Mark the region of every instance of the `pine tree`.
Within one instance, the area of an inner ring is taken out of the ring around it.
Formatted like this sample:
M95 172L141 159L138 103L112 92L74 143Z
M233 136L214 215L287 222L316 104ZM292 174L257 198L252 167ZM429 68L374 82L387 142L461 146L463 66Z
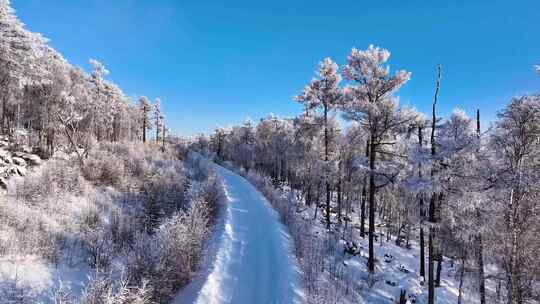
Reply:
M317 109L322 110L323 125L324 131L324 154L325 170L324 175L326 191L326 217L327 229L330 229L330 213L331 191L330 180L331 170L334 160L330 158L329 143L329 115L336 110L340 102L342 95L341 89L339 85L342 77L338 74L338 66L330 58L326 58L319 64L319 68L317 74L317 78L311 81L304 89L303 93L295 98L295 99L303 104L308 112Z
M369 216L369 246L368 269L372 274L375 269L374 243L375 225L375 201L376 189L384 185L376 183L377 173L377 154L389 154L385 147L394 145L393 135L399 133L405 126L410 124L414 118L409 112L398 109L398 101L391 95L410 79L410 73L405 71L398 71L394 76L390 75L388 68L383 66L390 56L389 51L370 45L366 51L360 51L354 48L348 58L348 62L343 71L344 77L354 84L345 88L344 93L345 98L342 107L346 119L355 121L369 133L369 204L368 208Z
M163 119L163 115L161 109L161 100L157 97L153 106L153 113L154 127L156 131L155 139L156 143L159 143L160 137L160 133L162 130Z
M149 122L150 120L149 114L151 110L151 106L149 101L147 97L145 96L141 96L139 100L139 109L141 117L142 133L142 140L144 144L146 141L146 136L147 130L151 129L151 126Z

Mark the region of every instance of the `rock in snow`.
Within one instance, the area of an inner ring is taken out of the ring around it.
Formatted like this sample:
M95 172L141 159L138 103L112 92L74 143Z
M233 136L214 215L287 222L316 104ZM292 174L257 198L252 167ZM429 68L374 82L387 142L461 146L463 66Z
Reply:
M42 160L41 159L38 155L32 154L26 154L22 157L27 161L33 166L37 166L42 164Z
M18 166L22 166L22 167L26 166L26 162L23 158L17 157L13 157L12 159L14 164Z

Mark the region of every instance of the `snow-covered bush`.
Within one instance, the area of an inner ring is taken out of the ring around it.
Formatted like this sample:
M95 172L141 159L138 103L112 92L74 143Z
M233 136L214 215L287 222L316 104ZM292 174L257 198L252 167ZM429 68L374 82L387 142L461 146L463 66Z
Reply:
M209 216L205 203L201 202L197 204L197 206L173 216L162 228L158 236L163 247L163 252L156 270L156 276L154 280L159 283L159 287L156 286L156 299L162 299L173 296L180 286L184 285L189 281L196 270L201 256L203 243L207 236Z
M10 183L8 191L16 196L17 200L23 201L27 203L40 203L45 198L52 195L61 195L67 192L74 194L80 194L84 186L84 182L76 165L74 166L70 161L56 160L50 160L37 171L24 178L19 178L15 179Z
M156 268L162 254L162 246L157 241L159 240L154 236L152 236L144 232L138 232L134 237L133 243L127 253L126 271L129 278L135 282L142 282L144 278L151 279L155 274Z
M69 295L54 285L49 294L51 301L70 298L75 303L148 303L149 299L159 302L169 298L180 288L189 281L197 269L205 239L223 193L221 181L215 174L207 160L193 158L186 164L177 158L174 151L166 149L164 153L159 147L150 144L142 145L127 142L105 143L101 142L90 150L83 166L75 159L50 159L35 171L30 171L25 178L12 179L9 183L7 201L0 205L0 257L23 259L36 257L61 269L79 269L83 273L97 273L85 289L84 297L80 298L80 290L75 287ZM121 272L125 272L126 282L123 286L115 283ZM26 292L27 286L20 286L20 290ZM75 285L66 285L64 291ZM119 292L122 288L129 293ZM49 291L44 289L41 295Z
M152 288L149 285L147 281L143 281L140 286L131 286L128 281L123 279L117 284L112 280L105 276L95 275L86 286L83 292L80 304L149 304L154 303L151 299ZM64 304L64 301L57 304Z
M54 288L50 291L49 296L48 296L52 303L57 304L74 304L76 303L74 298L72 294L71 288L69 286L65 286L60 280L58 287Z
M88 261L90 266L100 271L107 270L110 264L114 250L112 237L109 231L104 227L88 227L82 231L80 236L83 248L85 249L88 254Z
M207 203L200 201L192 203L192 207L185 211L181 211L174 215L165 222L156 233L150 235L143 232L137 234L133 244L128 253L127 264L127 275L133 284L139 284L146 278L153 287L152 299L161 302L172 297L180 287L187 284L198 267L202 252L204 242L208 236L210 217L210 210Z
M90 154L89 159L85 161L83 168L83 174L86 179L97 184L104 185L119 186L123 183L124 171L123 161L118 157L112 153L105 151L95 151Z

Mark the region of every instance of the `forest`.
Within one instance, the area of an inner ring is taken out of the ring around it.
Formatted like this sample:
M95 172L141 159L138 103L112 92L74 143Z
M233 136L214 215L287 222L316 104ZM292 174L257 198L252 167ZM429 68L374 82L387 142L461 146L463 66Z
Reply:
M222 192L221 183L207 161L187 151L185 142L169 137L159 99L152 103L142 95L136 103L126 96L116 84L105 78L109 73L102 63L91 59L92 72L88 73L69 63L38 34L28 31L16 17L9 1L1 0L0 5L0 73L1 90L0 153L0 298L0 303L159 303L170 301L179 289L189 281L198 266L204 241L217 211Z
M434 66L431 110L428 114L400 104L398 92L411 78L411 71L389 69L390 51L372 44L363 49L354 48L342 62L325 57L316 67L313 79L291 100L304 109L292 118L270 115L255 122L249 119L238 125L216 128L212 133L180 137L169 130L160 98L129 97L111 80L105 64L90 58L91 72L71 64L39 34L28 30L16 15L9 0L0 1L0 303L111 304L183 303L180 296L205 275L204 266L230 262L233 257L212 258L212 253L234 252L224 240L239 221L234 201L269 202L269 210L276 211L291 244L282 248L262 240L254 250L266 251L271 245L298 266L299 282L270 282L251 291L257 296L270 285L295 284L301 303L540 303L540 94L513 96L490 123L482 125L482 107L470 116L459 108L446 117L440 115L440 92L445 89L445 65ZM230 194L237 187L254 187L262 198ZM289 268L289 264L238 270L237 274ZM254 303L217 297L211 301L198 299L197 303ZM278 221L257 208L276 232ZM241 243L242 232L231 237L232 244ZM282 303L260 298L260 303Z
M488 126L480 126L480 108L472 118L458 108L447 119L437 115L438 93L442 86L442 65L434 70L434 92L431 113L426 115L407 107L400 107L396 93L409 79L410 73L406 71L391 73L386 65L391 52L371 45L365 50L353 49L342 68L328 57L319 63L315 77L295 98L306 109L295 118L281 118L271 115L256 124L249 120L231 128L218 128L210 137L200 136L195 143L197 149L214 152L218 160L229 161L245 175L254 171L268 178L272 185L295 197L283 204L294 204L295 212L283 211L287 216L296 217L309 211L324 224L325 232L339 234L346 242L346 251L355 254L358 239L366 238L368 245L367 263L368 281L377 277L375 249L378 237L409 249L411 241L418 242L418 272L428 289L427 303L435 303L435 288L440 287L443 257L450 258L460 265L456 274L459 285L458 303L462 302L463 283L467 276L480 303L528 303L539 299L539 264L536 254L540 248L539 232L540 148L540 95L515 96L498 114L496 121ZM308 259L302 270L318 274L305 280L315 294L331 288L318 288L318 276L324 276L328 269L316 269L310 252L314 245L303 225L291 223L290 228L295 241L297 259ZM330 273L333 281L347 280L335 273ZM340 124L336 113L341 113L346 123Z

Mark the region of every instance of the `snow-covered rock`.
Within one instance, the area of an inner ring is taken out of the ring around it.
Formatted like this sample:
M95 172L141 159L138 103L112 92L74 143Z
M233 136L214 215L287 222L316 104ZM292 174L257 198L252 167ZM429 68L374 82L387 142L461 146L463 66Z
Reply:
M6 190L8 185L7 182L7 180L5 178L0 176L0 188Z
M28 162L33 166L37 166L42 164L42 160L38 155L34 154L24 154L22 158L24 159Z
M42 159L37 155L21 151L13 152L10 151L1 147L0 148L0 177L2 177L2 181L0 183L0 188L7 188L7 179L13 176L26 176L28 166L37 166L42 164Z
M9 151L2 149L0 149L0 159L4 160L9 157L10 157L10 155Z
M24 167L26 166L26 162L23 158L17 157L13 157L12 159L14 164L18 166Z
M26 168L22 167L17 167L16 170L18 175L21 176L26 176L27 171Z

